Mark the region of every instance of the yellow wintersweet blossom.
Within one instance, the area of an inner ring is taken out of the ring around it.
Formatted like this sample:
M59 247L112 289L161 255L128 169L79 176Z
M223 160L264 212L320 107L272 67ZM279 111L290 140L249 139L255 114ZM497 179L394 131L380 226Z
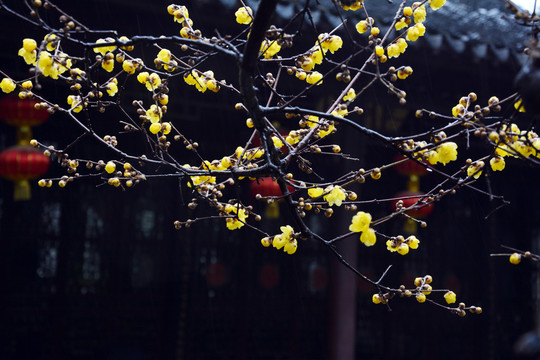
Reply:
M101 64L102 68L108 72L112 72L114 68L114 59L106 59L108 60L103 60Z
M117 46L111 45L108 46L96 47L93 49L95 53L100 53L104 56L107 52L111 52L115 50ZM114 42L114 39L110 38L105 38L107 39L99 39L95 42L98 44L104 44Z
M473 178L477 179L481 176L482 172L482 168L484 167L484 162L482 161L479 161L475 162L467 168L467 175L470 176L475 177Z
M171 54L170 50L166 49L161 49L158 54L157 56L157 60L158 59L164 63L169 63L171 59L172 54Z
M284 250L287 254L291 255L295 253L297 249L297 241L296 239L292 239L285 243Z
M229 230L235 230L243 227L248 216L246 210L240 207L237 204L233 205L229 204L225 206L225 210L228 214L232 213L236 214L236 217L230 217L226 219L226 225Z
M421 4L423 5L417 7L413 12L414 20L415 23L421 23L425 21L426 19L426 12L425 5Z
M452 114L454 117L458 117L458 115L463 114L465 110L465 107L461 104L456 104L452 109Z
M252 22L253 18L253 12L251 8L247 6L243 6L245 7L240 7L235 13L236 18L236 22L240 24L248 25Z
M346 199L346 194L344 190L338 185L330 185L325 189L325 193L326 193L323 197L324 200L328 202L329 206L333 206L334 204L337 206L341 206L342 202L342 201Z
M490 159L490 165L492 170L495 171L502 171L505 167L505 162L504 158L499 156L496 156Z
M271 136L273 143L276 148L280 148L284 146L284 145L283 141L276 136Z
M294 229L289 225L281 226L280 229L283 232L280 234L275 236L272 241L272 245L278 250L282 248L286 253L290 254L294 254L297 249L297 240L293 237ZM265 245L263 241L263 245Z
M349 5L344 4L344 2L340 2L341 7L345 10L348 11L348 10L355 11L363 7L363 0L358 0Z
M395 43L391 44L387 47L387 53L389 58L396 57L405 52L405 51L408 46L407 42L404 38L399 38Z
M280 229L282 231L281 238L287 241L291 239L294 232L294 230L292 226L288 225L284 226L281 226Z
M106 85L106 90L109 95L110 96L114 96L118 91L118 85L117 87L118 82L116 78L112 78Z
M447 303L447 304L451 304L456 302L456 295L453 291L449 291L444 294L444 298Z
M15 90L16 86L15 82L12 79L8 78L3 78L1 82L0 83L0 87L4 93L9 93Z
M320 72L316 71L312 71L307 75L306 79L305 79L307 83L320 85L324 82L322 80L323 76Z
M397 71L397 77L400 79L404 79L406 78L413 73L413 71L412 67L408 66L401 68Z
M356 29L358 33L362 34L366 32L369 28L369 26L366 20L360 20L356 25Z
M112 161L108 161L105 167L105 171L109 174L112 174L116 169L116 164Z
M137 77L137 79L140 83L145 84L146 88L150 91L156 90L157 88L161 83L161 79L157 73L153 73L149 74L148 72L141 72Z
M38 64L38 68L40 69L44 76L49 76L54 79L58 79L58 77L59 73L58 68L55 64L51 54L45 51L42 51L39 56Z
M153 122L155 123L151 123L149 127L149 131L153 134L157 134L160 130L161 131L162 126L161 125L159 122ZM196 185L198 185L197 183Z
M430 6L433 10L437 10L443 6L445 4L446 0L429 0L429 4Z
M360 211L355 215L353 216L351 224L349 227L349 230L355 232L362 232L367 230L368 229L372 219L372 217L370 213L362 212L364 211Z
M400 20L396 22L395 27L396 30L398 31L404 28L408 27L408 25L405 18L401 18Z
M261 44L260 50L259 54L262 56L266 59L270 59L274 57L281 49L281 47L278 43L277 41L271 41L267 39L265 39Z
M374 230L375 229L369 228L365 231L363 231L360 237L360 241L366 246L373 246L376 242L376 234Z
M419 23L414 26L408 29L407 33L406 38L409 41L416 41L419 37L424 36L426 28L425 27L422 23Z
M444 165L445 165L451 161L455 161L457 158L457 144L453 142L446 142L444 143L439 145L436 150L438 154L438 161Z
M204 93L208 89L214 92L219 91L220 87L219 83L214 79L214 73L210 70L200 74L194 70L189 73L184 75L184 80L187 84L195 86L199 91Z
M308 195L312 198L316 198L321 196L324 192L323 188L317 187L309 189L308 190Z
M520 112L526 112L524 105L522 103L522 98L519 98L514 104L514 108Z
M76 113L80 112L83 108L82 100L80 96L76 95L69 95L67 98L67 102L70 106L71 104L71 109Z
M56 35L57 34L47 34L46 36L45 34L44 40L46 43L46 49L51 52L55 50L58 44L58 39Z
M18 55L22 57L28 65L33 65L36 63L37 55L37 44L35 40L29 38L25 38L23 41L23 47L18 51Z
M133 45L129 45L125 46L120 46L120 47L122 50L131 51L135 48L134 47ZM121 41L126 42L126 43L130 41L130 39L126 36L122 36L118 39Z
M153 103L147 111L146 110L146 115L149 119L151 123L154 123L159 122L162 116L161 108L159 107L154 104Z
M396 44L392 44L387 47L387 53L389 58L398 57L401 53L398 45Z
M131 75L135 73L137 67L135 63L131 60L126 60L122 63L122 67L125 72Z
M328 50L329 51L333 54L333 53L341 48L343 44L342 38L336 35L328 35L327 33L323 33L318 36L318 42L316 43L316 47L319 43L325 54Z
M343 98L344 101L352 101L356 98L356 94L354 89L350 88L347 93Z
M410 248L413 249L418 249L420 240L415 237L417 236L411 235L405 241Z

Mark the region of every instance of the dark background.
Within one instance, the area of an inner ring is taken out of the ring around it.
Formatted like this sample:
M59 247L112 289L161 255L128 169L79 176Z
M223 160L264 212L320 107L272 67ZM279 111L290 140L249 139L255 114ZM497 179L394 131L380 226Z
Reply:
M411 285L415 276L432 274L435 287L450 287L457 292L459 301L484 307L483 314L460 317L412 299L392 300L390 308L370 302L375 289L351 275L324 246L317 243L301 243L294 257L260 246L259 235L249 231L228 231L220 221L197 224L190 229L174 230L172 221L196 217L204 208L192 212L181 205L190 195L180 194L176 180L165 179L146 182L124 192L96 181L76 182L65 188L41 189L33 185L31 201L13 202L11 182L0 180L1 290L0 359L391 359L506 359L513 358L513 345L522 334L535 329L537 268L528 262L516 267L503 258L488 256L501 251L501 244L534 251L538 246L538 170L510 158L505 171L490 178L494 193L504 193L511 204L485 218L498 204L468 189L437 203L425 229L417 230L422 246L405 257L388 253L382 243L368 249L350 239L342 245L345 257L375 279L391 264L386 282L391 286ZM414 111L420 106L447 113L463 95L475 90L484 104L491 95L503 97L512 93L512 80L521 66L514 55L501 62L491 55L475 56L472 43L463 40L466 48L460 53L446 43L436 48L424 40L410 47L401 59L416 70L413 76L401 84L408 94L408 105L401 107L378 86L361 100L365 111L363 123L389 135L412 133L432 126L427 119L414 119ZM229 106L239 100L223 91L218 94L200 94L180 81L171 85L170 119L190 137L201 141L201 150L207 158L231 151L244 140L248 130L238 132L235 124L246 120ZM167 2L116 1L56 2L93 28L116 28L126 35L176 33L179 29L166 12ZM41 38L44 34L0 11L5 28L0 66L16 79L26 77L27 66L15 55L24 37ZM206 31L218 27L232 33L242 28L231 24L235 6L222 2L187 4L196 26ZM360 164L366 168L392 160L394 154L380 145L342 130L335 139L345 151L362 157ZM407 178L388 170L379 182L369 182L354 189L362 199L390 197L406 188ZM67 145L66 135L78 135L77 129L59 114L34 130L35 137L50 144ZM338 211L332 220L313 218L310 225L329 237L348 225L351 215ZM15 129L0 124L0 146L5 149L15 142ZM331 101L330 82L307 100L320 106ZM465 149L465 141L459 141L459 160L486 154L479 148ZM223 62L207 65L223 77L234 74L233 64ZM76 156L108 156L88 141ZM322 159L327 176L346 165L331 157ZM49 95L64 102L66 88L46 82ZM401 233L404 222L395 221L380 229L386 233ZM385 205L370 205L367 209L377 218L389 210ZM263 226L272 234L287 221L276 219ZM128 147L138 146L137 137L124 136L119 140ZM421 179L421 188L427 190L442 179ZM149 64L157 51L142 47L141 52ZM102 123L105 128L119 114L107 111ZM61 168L54 163L47 176L63 175ZM250 198L248 185L241 185L241 197ZM184 162L193 160L181 152L177 154Z

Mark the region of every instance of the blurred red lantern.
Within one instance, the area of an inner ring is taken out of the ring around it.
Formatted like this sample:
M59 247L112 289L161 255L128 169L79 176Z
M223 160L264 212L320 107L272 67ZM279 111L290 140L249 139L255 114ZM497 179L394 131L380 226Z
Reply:
M0 175L7 179L15 182L14 197L15 200L26 200L30 198L30 187L29 180L34 179L42 175L48 170L50 163L50 159L37 150L30 147L18 146L4 150L0 155Z
M29 146L32 135L31 127L41 124L48 119L49 113L43 109L36 109L37 100L27 99L22 100L16 97L7 96L0 99L0 119L7 124L12 126L17 127L17 146L8 149L0 153L0 175L10 180L15 182L14 195L14 200L28 200L30 197L30 187L29 180L34 179L42 175L48 170L51 160L40 152Z
M399 163L393 167L400 174L410 176L414 175L419 176L426 175L428 171L425 166L417 162L407 158L407 160ZM405 159L406 157L399 155L394 158L395 162Z
M253 198L259 194L264 197L278 197L283 195L280 188L278 182L270 177L265 177L254 180L250 183L250 188ZM279 205L278 203L279 199L277 199L268 204L266 211L265 216L269 218L279 218ZM295 188L288 186L288 190L292 192Z
M262 286L267 289L271 289L277 286L279 282L279 269L276 265L272 264L265 264L260 271L259 277L259 281Z
M312 292L319 292L325 290L328 284L328 274L325 269L320 266L316 264L312 264L310 268L309 275L309 287Z
M206 280L208 285L212 287L221 287L226 283L227 279L227 269L225 265L221 261L215 260L207 266L206 271Z
M425 196L425 194L419 191L405 191L397 194L395 198L402 198L403 206L405 208L412 206L415 204ZM423 206L417 209L412 209L406 212L408 215L417 219L422 219L430 215L433 210L433 203L428 204L430 205ZM396 200L392 202L392 210L396 210L396 203L401 200Z
M7 96L0 99L0 116L2 121L9 125L17 127L32 127L41 124L47 120L50 115L45 109L36 109L35 106L38 102L38 101L31 99L22 100L16 97Z
M252 181L250 185L251 193L254 197L259 194L265 197L272 196L281 196L282 194L278 182L270 177L265 177Z
M424 198L425 194L420 191L420 177L428 173L428 169L421 162L417 162L398 154L394 159L394 161L403 161L394 166L395 170L400 174L408 177L407 190L399 193L394 196L399 200L392 201L391 205L392 211L395 211L397 203L401 200L403 203L403 207L407 208L416 204ZM415 219L422 219L430 215L433 210L433 204L431 203L427 205L418 204L419 208L409 210L405 213ZM408 219L405 223L404 231L415 234L417 230L417 224L414 220Z

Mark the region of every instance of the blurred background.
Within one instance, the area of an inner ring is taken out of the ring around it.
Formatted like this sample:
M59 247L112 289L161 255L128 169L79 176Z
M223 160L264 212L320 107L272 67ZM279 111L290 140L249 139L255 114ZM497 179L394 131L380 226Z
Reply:
M180 193L178 180L165 178L144 182L125 192L106 185L98 178L43 190L32 181L30 199L15 199L16 185L8 179L0 179L0 259L1 359L409 359L515 359L514 345L526 332L532 359L539 342L536 335L539 293L537 267L528 261L514 267L506 257L489 257L503 251L500 244L538 252L540 233L538 200L540 173L525 163L509 159L506 171L488 178L493 193L502 194L512 203L494 212L500 203L467 188L436 204L430 211L418 215L428 222L428 228L415 227L399 219L377 229L387 234L415 234L421 241L420 248L405 256L388 253L382 242L368 249L351 237L338 245L345 259L375 280L391 265L385 284L412 287L414 277L432 274L434 287L454 289L460 302L483 307L483 314L462 318L428 304L419 304L413 299L394 299L388 307L370 302L375 289L352 274L321 243L301 242L294 257L261 246L258 234L248 230L228 231L222 221L199 223L188 229L175 230L172 221L198 217L207 209L188 210L184 205L192 196ZM409 48L399 61L414 68L414 75L399 84L408 93L406 106L377 85L358 101L365 111L359 121L389 136L412 134L441 124L413 117L417 107L448 114L460 97L476 91L482 105L493 95L503 98L513 93L513 80L524 60L520 54L528 35L526 28L518 26L500 1L450 1L436 13L428 12L427 35ZM222 90L217 94L202 94L178 81L170 83L169 120L201 145L201 154L208 159L233 152L251 134L242 115L232 108L238 99ZM54 2L91 28L119 30L120 36L178 34L179 28L166 11L167 1L88 0L84 2L58 1ZM341 128L326 143L339 143L343 151L361 159L350 164L335 157L320 158L319 173L331 179L336 170L374 167L393 160L396 154L377 143ZM0 68L16 80L28 77L28 66L16 55L24 37L40 39L46 34L0 9L3 30ZM423 175L418 169L387 170L380 181L354 186L360 199L389 198L409 189L411 179L418 182L420 190L427 191L443 179ZM232 0L209 1L185 2L196 27L208 35L217 27L222 34L238 32L244 28L234 22L234 12L241 4ZM81 133L67 118L57 113L32 128L33 137L61 149ZM239 187L240 197L271 217L262 228L273 235L287 220L283 204L278 215L252 199L258 189L247 181ZM14 149L20 124L6 124L6 117L19 101L5 96L1 98L0 151ZM329 238L346 230L353 214L338 210L332 219L313 217L308 221L314 230ZM318 29L332 29L340 21L331 2L323 1L311 12ZM343 84L330 80L305 100L320 109L328 105ZM380 1L369 5L370 13L383 28L391 22L396 6ZM89 140L73 151L72 157L107 159L112 155ZM43 80L45 94L63 105L69 90L67 86ZM207 62L219 78L235 83L235 63ZM120 132L119 111L107 111L95 125L98 132L111 127ZM279 2L275 24L283 24L303 2ZM485 149L460 139L459 160L486 155ZM118 137L121 146L137 151L141 138L128 133ZM377 218L391 211L387 203L372 203L363 208ZM132 112L131 99L148 95L130 87L122 98ZM137 54L150 64L157 52L153 47L140 47ZM43 177L64 176L63 169L53 161ZM180 160L198 165L192 155L178 147L175 151ZM311 47L316 36L303 36L297 41L302 50ZM283 132L297 127L285 119L273 119ZM347 13L351 30L360 15ZM5 1L10 7L25 9L21 1ZM31 110L18 118L39 118ZM486 189L489 183L481 179L477 186ZM292 78L291 89L300 84ZM523 125L531 120L524 114Z

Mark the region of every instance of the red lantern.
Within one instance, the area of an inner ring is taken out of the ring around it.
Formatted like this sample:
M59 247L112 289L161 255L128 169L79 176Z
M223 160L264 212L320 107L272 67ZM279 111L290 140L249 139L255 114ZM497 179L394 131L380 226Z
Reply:
M28 200L30 197L30 185L28 180L34 179L45 173L49 169L50 159L37 150L30 147L16 146L3 151L0 155L0 175L10 180L15 182L14 197L15 200Z
M282 194L278 182L270 177L266 177L256 180L252 181L250 185L251 192L254 197L259 194L265 197L272 196L281 196Z
M325 290L328 284L328 275L325 269L320 266L316 264L311 264L309 272L309 287L312 292L319 292Z
M401 200L405 208L415 205L426 195L420 191L420 177L428 173L427 167L418 162L406 158L401 155L397 155L394 160L396 161L405 160L395 165L395 170L401 174L409 177L407 187L407 191L401 192L395 195L398 200L391 202L392 211L395 211L397 202ZM422 206L416 209L413 209L406 212L406 214L416 219L422 219L428 216L433 210L433 204L431 203L428 205ZM417 230L417 224L414 220L408 219L405 223L404 231L415 234Z
M209 264L206 269L206 280L208 285L212 287L221 287L226 283L228 275L227 274L227 269L225 265L220 261L216 260Z
M30 127L41 124L47 120L50 114L44 109L36 109L35 106L38 102L38 101L31 99L22 100L16 97L7 96L0 99L0 115L2 120L9 125L17 127L21 127L25 126Z
M251 193L254 198L258 194L264 197L278 197L283 195L280 188L278 182L270 177L264 177L253 181L250 184ZM268 218L279 218L279 206L278 201L280 200L276 200L268 204L265 215ZM289 192L295 190L292 187L288 186Z
M413 175L420 176L424 175L428 173L428 171L425 166L417 162L407 158L408 159L395 165L394 167L397 172L403 175L411 176ZM399 155L393 159L397 162L406 158L403 156Z
M30 185L28 180L38 177L47 171L51 160L38 151L29 146L32 136L31 127L41 124L48 119L49 113L43 109L36 109L37 100L27 99L22 100L16 97L7 96L0 99L0 119L9 125L17 127L17 142L18 146L3 151L0 155L0 175L10 180L15 182L14 195L14 200L28 200L30 197Z
M267 289L271 289L277 286L279 282L279 269L276 265L272 264L265 264L260 271L259 277L259 281L262 286Z
M396 197L401 199L404 208L407 208L416 204L426 195L419 191L406 191L397 194ZM417 209L412 209L406 212L409 215L417 219L422 219L430 215L433 210L433 203L430 204ZM392 202L392 209L395 210L396 208L396 203L401 200L396 200Z

